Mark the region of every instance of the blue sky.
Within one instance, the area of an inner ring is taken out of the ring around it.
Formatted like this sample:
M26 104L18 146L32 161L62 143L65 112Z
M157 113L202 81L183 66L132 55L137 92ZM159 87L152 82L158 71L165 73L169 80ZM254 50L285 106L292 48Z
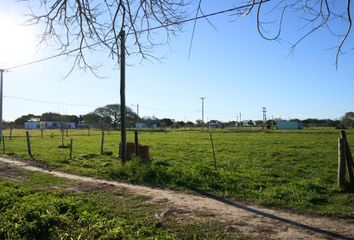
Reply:
M242 113L242 119L262 119L261 107L266 107L268 118L329 118L333 119L340 118L345 112L354 111L354 103L352 99L354 84L353 51L340 57L340 64L337 70L334 65L335 59L335 50L326 50L337 45L337 40L325 31L320 31L309 37L289 56L290 46L286 41L281 43L267 41L261 38L257 32L254 15L232 21L232 16L225 14L210 19L219 31L215 31L205 20L198 21L190 59L188 60L189 45L193 23L186 24L176 38L172 38L169 46L164 46L154 49L156 56L166 56L162 61L141 62L135 57L127 58L126 89L127 105L135 109L132 104L140 104L140 116L152 116L194 121L201 118L201 96L205 97L205 119L236 120L236 116ZM119 103L119 71L106 51L92 53L91 59L102 66L98 73L106 78L96 78L90 73L76 68L68 78L63 78L71 67L72 59L63 57L12 70L4 74L4 106L3 119L12 120L22 115L30 113L39 114L50 111L65 114L85 114L100 106L113 103ZM13 57L10 66L32 61L55 54L54 44L36 50L34 54ZM10 16L18 22L23 20L24 7L19 7L19 3L2 2L0 4L0 13L3 17L2 21ZM283 38L288 41L294 41L298 35L296 31L299 27L295 18L289 16ZM212 12L229 7L226 1L218 5L206 0L205 12ZM9 66L0 52L0 63L6 65L2 68ZM31 35L40 29L27 27ZM350 47L351 37L348 41Z

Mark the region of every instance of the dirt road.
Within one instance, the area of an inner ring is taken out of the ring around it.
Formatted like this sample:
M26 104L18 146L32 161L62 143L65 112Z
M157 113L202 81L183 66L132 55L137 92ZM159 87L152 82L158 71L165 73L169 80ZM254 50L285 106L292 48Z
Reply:
M21 168L33 171L39 171L75 181L80 181L88 183L108 185L123 189L134 194L144 195L152 197L152 202L159 203L163 203L169 207L156 217L162 218L170 214L179 215L184 215L181 217L193 217L193 213L197 211L201 211L205 213L203 217L217 219L222 222L231 222L235 223L233 227L247 236L257 239L354 239L354 218L349 220L321 217L312 217L289 213L283 211L266 209L261 207L245 205L241 203L231 200L204 193L194 195L163 189L135 185L80 176L66 173L54 170L49 170L44 167L29 162L25 162L8 158L0 158L0 162Z

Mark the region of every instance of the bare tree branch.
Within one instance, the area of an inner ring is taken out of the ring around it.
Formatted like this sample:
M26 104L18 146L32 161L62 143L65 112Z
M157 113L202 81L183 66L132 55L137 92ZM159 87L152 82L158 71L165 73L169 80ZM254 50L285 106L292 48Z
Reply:
M109 49L111 57L118 60L120 53L119 33L124 27L129 37L126 49L128 54L138 54L142 60L159 59L153 52L154 47L165 44L169 44L171 37L176 35L181 29L183 22L195 21L190 46L191 50L196 25L198 20L205 19L213 26L208 17L230 12L230 9L218 11L212 14L203 14L200 0L83 0L19 0L28 3L33 3L27 23L32 24L43 24L42 43L54 40L58 45L58 49L63 53L69 52L73 49L78 49L74 63L93 72L95 68L90 61L91 52L103 47ZM286 38L286 29L293 28L289 21L301 23L300 29L292 31L297 37L291 48L293 50L306 39L322 29L327 29L331 36L338 39L336 46L335 63L338 68L340 56L345 52L345 48L352 30L351 7L351 0L236 0L230 2L234 7L232 17L245 17L254 13L256 17L256 27L261 37L270 41L278 41Z

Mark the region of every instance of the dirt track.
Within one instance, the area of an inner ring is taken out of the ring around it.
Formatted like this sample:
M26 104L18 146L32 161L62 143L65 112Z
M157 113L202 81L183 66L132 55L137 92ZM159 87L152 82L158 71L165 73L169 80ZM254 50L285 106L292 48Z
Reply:
M123 189L134 194L145 195L152 197L152 201L156 203L163 203L169 207L157 217L162 218L170 214L177 215L184 215L181 217L193 217L193 212L199 211L206 212L205 217L217 219L222 222L231 222L235 223L233 227L247 236L255 238L270 239L354 239L354 219L348 220L320 217L312 217L295 214L253 206L245 205L235 201L218 197L208 194L194 195L168 190L104 180L70 174L54 170L48 170L44 167L32 165L31 163L7 158L0 158L0 162L21 168L33 171L38 171L50 174L67 179L89 183L113 186Z

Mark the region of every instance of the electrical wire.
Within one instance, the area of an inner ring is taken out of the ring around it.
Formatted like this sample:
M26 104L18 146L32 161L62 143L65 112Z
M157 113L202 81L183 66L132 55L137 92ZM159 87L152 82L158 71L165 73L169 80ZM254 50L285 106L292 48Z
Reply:
M101 107L103 106L93 105L84 104L68 103L60 102L50 101L38 99L27 98L12 96L5 95L2 97L6 98L19 100L33 102L48 104L66 105L69 106L88 107L92 107L96 108ZM144 109L148 109L162 112L179 113L194 113L197 111L187 111L168 109L161 109L147 106L143 105L139 105L140 108Z
M22 97L8 96L5 95L2 97L7 98L19 100L34 102L41 103L52 104L65 105L70 106L87 107L94 107L96 108L100 106L95 105L82 104L68 103L59 102L49 101L37 99L25 98Z
M261 4L271 1L269 0L264 0L256 3L252 3L227 9L202 15L187 19L158 26L134 32L128 34L126 35L138 34L155 30L163 28L166 28L175 25L181 25L181 24L193 21L218 15L249 7L263 3ZM84 47L79 47L72 50L66 52L62 52L58 54L37 60L30 62L6 68L5 70L8 71L12 69L20 68L23 67L35 64L42 62L62 56L71 54L71 53L98 45L102 44L103 42L95 42L97 43L90 44ZM107 44L115 39L114 37L107 39L105 42Z

